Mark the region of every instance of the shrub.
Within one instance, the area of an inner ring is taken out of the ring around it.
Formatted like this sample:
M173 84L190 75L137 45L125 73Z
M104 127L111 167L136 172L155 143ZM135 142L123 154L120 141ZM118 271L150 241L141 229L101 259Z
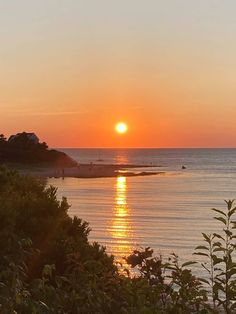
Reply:
M236 245L235 241L236 237L234 233L235 225L233 218L236 211L233 199L225 202L228 208L225 211L213 208L213 211L219 215L213 218L220 222L223 226L222 232L220 233L207 234L203 233L203 237L206 244L196 247L197 252L195 254L208 258L206 262L202 263L202 266L208 275L206 282L210 287L211 291L211 295L213 302L213 309L223 307L226 313L232 313L236 312L236 264L234 260L236 250Z
M21 175L4 167L0 167L0 314L14 313L23 314L94 314L150 314L167 313L171 314L208 313L236 313L236 283L235 242L234 228L235 224L233 217L236 211L233 201L226 201L227 207L226 211L213 209L219 216L214 218L223 225L222 233L202 234L205 244L197 247L195 254L207 260L201 263L206 272L204 279L199 278L193 274L191 267L195 262L180 263L177 255L173 254L167 260L163 260L161 256L155 257L151 248L136 250L125 259L130 268L126 270L127 275L121 274L116 267L113 257L106 254L105 248L96 243L88 243L89 225L77 217L70 218L67 212L69 208L66 198L57 201L57 190L44 182L31 177Z
M68 216L67 211L69 206L65 197L59 202L56 197L56 189L52 187L46 187L45 183L34 178L22 175L1 166L0 173L0 245L1 252L0 259L0 302L2 306L1 313L40 313L59 313L61 308L66 308L66 304L73 309L61 313L83 313L83 309L87 306L89 298L96 300L101 295L105 294L109 296L104 278L113 277L118 273L113 261L113 257L107 255L104 248L97 244L89 244L87 236L90 230L87 223L76 217L72 218ZM76 309L72 308L73 304Z

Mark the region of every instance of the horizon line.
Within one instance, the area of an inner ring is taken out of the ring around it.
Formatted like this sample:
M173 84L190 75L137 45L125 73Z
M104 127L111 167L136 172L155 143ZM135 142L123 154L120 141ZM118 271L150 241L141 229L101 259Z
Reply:
M51 148L58 149L236 149L236 147L54 147L54 146Z

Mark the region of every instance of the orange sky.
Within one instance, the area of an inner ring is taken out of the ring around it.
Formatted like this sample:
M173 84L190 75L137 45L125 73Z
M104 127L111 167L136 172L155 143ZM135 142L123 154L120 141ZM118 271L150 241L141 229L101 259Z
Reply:
M41 139L53 147L235 147L236 123L236 75L236 26L234 14L236 7L235 1L202 0L198 1L188 0L145 1L122 0L115 4L110 1L89 2L72 0L64 1L42 1L36 4L28 0L24 0L20 3L15 0L10 4L0 4L0 38L1 42L0 53L0 120L1 132L7 135L21 131L34 131ZM129 124L129 132L122 136L115 133L114 126L121 119Z

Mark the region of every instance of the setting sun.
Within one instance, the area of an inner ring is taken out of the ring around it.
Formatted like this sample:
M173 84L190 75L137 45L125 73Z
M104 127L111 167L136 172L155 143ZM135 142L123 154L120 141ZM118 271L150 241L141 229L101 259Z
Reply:
M115 128L117 133L122 134L126 133L128 128L127 126L128 125L122 122L120 122L116 124Z

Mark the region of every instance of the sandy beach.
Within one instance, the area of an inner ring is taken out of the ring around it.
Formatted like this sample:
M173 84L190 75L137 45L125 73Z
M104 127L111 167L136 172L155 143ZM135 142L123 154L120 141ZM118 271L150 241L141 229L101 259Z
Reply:
M17 169L23 174L31 175L39 177L48 178L56 177L57 178L61 177L64 178L68 177L81 178L90 178L111 177L124 176L128 177L133 176L144 176L162 174L164 173L160 171L156 171L156 166L144 165L113 165L109 164L105 165L93 164L81 164L76 167L65 168L53 167L32 167L28 168L26 167Z

